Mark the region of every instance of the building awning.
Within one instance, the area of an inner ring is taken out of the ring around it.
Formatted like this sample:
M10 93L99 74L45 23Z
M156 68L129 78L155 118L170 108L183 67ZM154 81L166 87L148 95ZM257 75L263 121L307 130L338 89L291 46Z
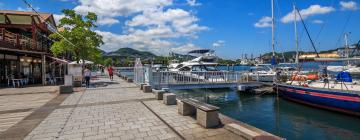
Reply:
M46 55L47 57L51 59L56 61L57 62L68 64L70 62L68 61L67 60L54 57Z

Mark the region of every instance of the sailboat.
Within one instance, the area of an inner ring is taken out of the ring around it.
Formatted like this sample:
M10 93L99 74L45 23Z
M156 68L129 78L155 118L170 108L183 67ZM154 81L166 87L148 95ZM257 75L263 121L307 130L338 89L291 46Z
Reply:
M350 73L351 74L360 74L360 66L351 64L350 61L353 59L349 57L351 56L350 55L348 41L348 33L345 33L344 36L345 43L346 57L345 59L347 60L347 65L343 66L328 66L327 69L332 72L338 72L345 71ZM360 41L359 41L357 45L359 45ZM336 61L336 59L332 59L335 61ZM359 57L358 59L360 59ZM322 60L324 60L323 58Z
M262 82L273 82L276 74L274 66L272 68L265 64L260 64L262 65L257 64L255 67L251 67L248 76L252 78L251 79ZM271 0L272 12L272 52L271 65L276 65L275 50L275 26L274 7L274 0Z
M353 81L349 72L342 72L337 75L336 79L331 79L327 76L327 72L326 67L324 67L321 81L310 81L305 80L300 82L298 81L289 81L285 83L274 83L274 90L282 97L289 100L303 104L324 109L340 112L357 116L360 116L360 86L357 81ZM299 16L307 34L316 53L317 52L313 42L309 34L305 24L298 9L294 5L294 12L297 12ZM319 57L318 52L317 55Z

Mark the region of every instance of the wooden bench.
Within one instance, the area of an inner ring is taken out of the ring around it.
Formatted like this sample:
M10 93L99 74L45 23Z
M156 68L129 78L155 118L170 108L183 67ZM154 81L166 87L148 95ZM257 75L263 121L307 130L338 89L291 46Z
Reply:
M196 119L199 124L206 128L209 128L218 126L220 123L218 112L220 108L209 104L204 103L194 99L189 98L191 99L182 99L178 100L178 110L179 114L186 116L188 115L192 115L196 114Z

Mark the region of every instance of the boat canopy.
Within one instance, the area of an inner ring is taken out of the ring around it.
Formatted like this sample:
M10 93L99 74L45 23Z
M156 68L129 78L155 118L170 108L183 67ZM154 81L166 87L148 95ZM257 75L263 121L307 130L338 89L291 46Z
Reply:
M338 81L345 82L352 82L352 78L349 72L343 71L339 73L338 74L336 77L337 82Z

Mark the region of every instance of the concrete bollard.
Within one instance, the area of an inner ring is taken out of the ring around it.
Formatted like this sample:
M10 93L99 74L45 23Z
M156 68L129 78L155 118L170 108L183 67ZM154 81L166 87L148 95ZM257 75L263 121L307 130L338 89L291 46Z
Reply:
M178 100L177 103L178 113L184 116L187 116L192 115L196 113L196 108L193 106L183 102L180 100Z
M176 105L177 101L176 100L176 95L173 93L165 93L167 94L163 94L163 103L166 105Z
M163 94L166 92L163 90L158 90L152 89L152 91L154 94L156 99L159 100L163 100Z
M140 86L140 90L143 90L143 86L148 84L144 83L141 83Z
M128 83L132 83L133 81L133 79L129 78L127 80Z
M59 86L59 93L62 94L68 94L73 92L73 86Z
M199 124L204 127L207 128L215 127L219 125L220 123L218 112L216 109L216 111L212 111L208 112L203 110L199 108L197 108L196 113L196 119L198 123Z
M151 93L152 91L152 89L150 85L143 85L143 92L146 93Z

